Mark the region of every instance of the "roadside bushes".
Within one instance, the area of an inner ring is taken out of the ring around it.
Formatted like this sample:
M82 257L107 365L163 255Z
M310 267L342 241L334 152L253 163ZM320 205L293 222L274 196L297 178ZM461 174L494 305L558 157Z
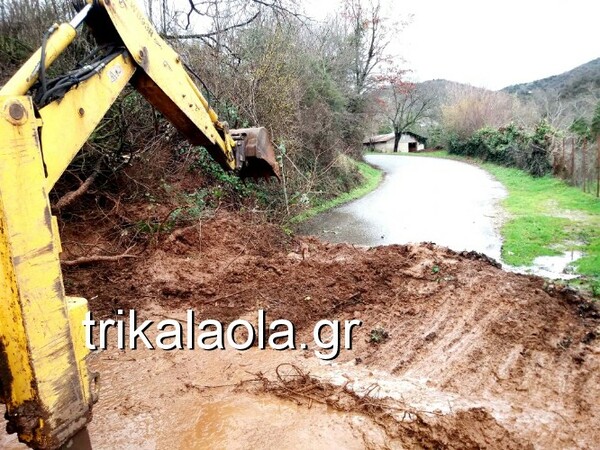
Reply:
M275 143L283 177L281 186L260 186L261 209L267 212L271 219L284 221L306 209L350 190L363 181L356 165L347 163L347 156L357 158L361 156L363 130L368 119L363 113L354 111L357 97L347 73L353 68L344 46L346 38L345 30L334 24L330 27L292 22L280 22L265 14L249 27L229 33L222 37L229 50L213 51L208 47L190 43L180 46L190 65L212 92L212 103L222 119L227 120L231 128L262 125L268 128ZM253 197L254 188L243 191ZM222 70L226 67L235 67L235 70Z
M177 199L176 190L180 189L186 195L195 189L206 190L206 203L230 204L234 208L247 207L264 211L271 219L284 221L308 207L347 192L364 181L355 164L348 163L347 157L361 157L363 133L374 113L369 109L370 70L383 59L377 59L377 48L364 47L364 41L374 46L378 37L365 34L365 30L374 28L380 21L358 22L345 15L332 16L322 23L301 20L295 0L247 3L236 0L239 8L191 7L206 22L195 31L206 29L206 33L192 34L167 13L172 8L166 3L158 1L162 14L156 29L180 54L214 110L232 128L265 126L275 142L283 176L281 185L246 185L223 171L207 157L205 150L188 145L169 122L132 88L126 88L104 117L51 193L51 199L56 211L70 218L92 206L107 207L117 214L122 206L150 199L166 204ZM40 44L42 34L51 23L68 20L74 13L69 4L47 0L0 0L0 85L6 82ZM62 74L76 66L97 45L84 26L79 38L49 69L48 76ZM359 87L354 76L358 65L366 64ZM153 2L146 3L148 17L156 19L152 14ZM171 186L166 196L165 184Z
M470 137L461 139L455 134L449 136L447 146L449 153L464 156L473 157L509 167L515 167L526 171L533 176L540 177L546 175L551 171L550 154L557 131L550 126L547 121L543 120L537 123L532 132L514 124L499 128L484 127L473 133Z

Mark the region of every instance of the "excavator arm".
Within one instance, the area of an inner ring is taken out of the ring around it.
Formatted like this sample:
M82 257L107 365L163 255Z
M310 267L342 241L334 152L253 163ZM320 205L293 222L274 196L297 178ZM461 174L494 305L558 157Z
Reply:
M279 176L278 168L269 136L264 128L228 131L226 124L220 121L186 71L178 54L164 42L133 0L101 0L77 5L79 11L70 23L52 26L44 35L42 46L0 90L0 399L6 406L7 432L18 434L19 440L36 449L57 449L91 421L93 403L98 399L97 374L90 373L86 364L87 351L82 322L87 312L87 301L82 298L65 296L59 257L61 247L56 218L51 215L48 193L128 83L132 85L194 145L203 145L221 166L242 176ZM77 31L84 23L90 27L101 50L71 72L50 81L45 71L77 36Z

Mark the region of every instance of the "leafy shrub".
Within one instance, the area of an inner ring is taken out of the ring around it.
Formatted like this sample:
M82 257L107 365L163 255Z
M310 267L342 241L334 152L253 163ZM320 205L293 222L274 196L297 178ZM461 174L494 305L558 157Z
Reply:
M529 132L522 127L512 124L497 129L486 127L479 130L466 139L461 139L455 135L449 137L447 145L449 153L465 156L478 158L483 160L510 167L515 167L525 170L534 176L541 177L550 172L551 168L549 156L553 139L557 132L544 120L537 124L533 132Z

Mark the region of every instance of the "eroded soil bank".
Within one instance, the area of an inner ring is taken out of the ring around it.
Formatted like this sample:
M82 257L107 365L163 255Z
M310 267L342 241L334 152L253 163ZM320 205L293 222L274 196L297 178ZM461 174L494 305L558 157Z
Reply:
M595 448L600 440L600 320L594 305L573 292L544 282L541 278L504 272L486 257L473 253L458 253L433 245L385 246L368 249L344 244L327 244L312 238L290 238L249 216L220 213L215 218L163 237L138 258L69 269L65 275L68 292L86 296L96 317L116 317L116 310L135 308L141 319L185 318L185 309L194 309L199 320L210 318L226 322L240 318L255 320L257 309L264 309L270 319L286 318L296 325L299 342L309 342L307 350L283 351L251 349L247 351L161 350L117 350L115 341L108 350L94 353L90 366L101 373L102 387L90 431L96 449L256 448L276 445L280 448ZM343 351L335 361L326 363L313 356L312 326L321 319L360 319L364 324L355 331L353 350ZM23 448L10 437L1 437L0 447L10 449Z

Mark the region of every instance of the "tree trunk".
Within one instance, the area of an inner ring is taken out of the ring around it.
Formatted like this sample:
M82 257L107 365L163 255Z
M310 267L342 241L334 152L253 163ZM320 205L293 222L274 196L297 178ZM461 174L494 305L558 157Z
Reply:
M395 131L394 143L394 147L393 151L394 153L398 152L398 149L399 143L402 133L400 132Z

